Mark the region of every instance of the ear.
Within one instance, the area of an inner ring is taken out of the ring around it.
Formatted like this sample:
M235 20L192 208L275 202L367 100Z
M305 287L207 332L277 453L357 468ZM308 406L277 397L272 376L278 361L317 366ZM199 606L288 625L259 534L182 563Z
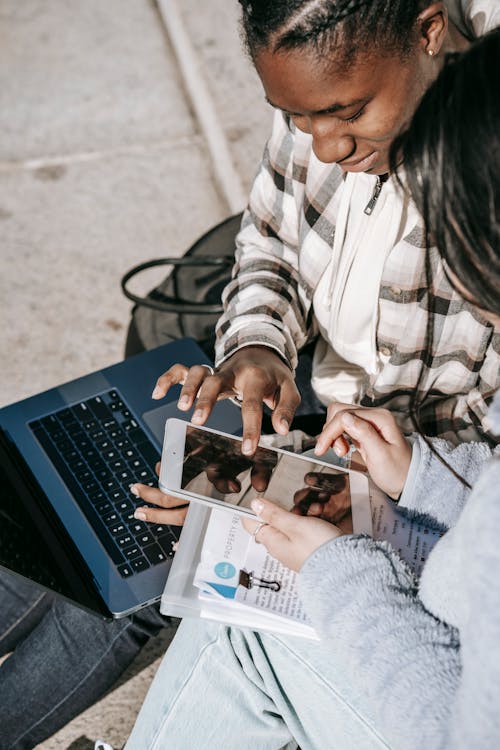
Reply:
M418 33L419 37L418 42L424 52L431 56L435 55L440 51L445 39L448 27L448 14L446 6L444 2L439 1L432 3L420 13L417 19Z

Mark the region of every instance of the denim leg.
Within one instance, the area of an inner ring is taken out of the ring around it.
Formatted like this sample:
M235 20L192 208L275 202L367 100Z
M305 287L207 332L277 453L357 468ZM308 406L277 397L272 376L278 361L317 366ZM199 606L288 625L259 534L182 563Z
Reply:
M10 653L39 623L51 606L54 596L25 579L0 570L0 656Z
M169 621L160 614L157 606L151 606L129 617L109 622L85 611L55 596L40 617L33 617L34 605L42 590L23 581L26 622L24 622L21 600L16 615L12 605L12 585L2 576L0 580L0 640L10 633L10 647L15 649L0 668L0 750L28 750L50 736L101 697L116 681L152 635L156 635ZM4 618L4 596L10 602L7 623ZM15 630L21 636L14 639ZM27 588L34 589L30 596Z
M304 750L354 750L388 750L389 746L377 732L371 702L359 686L350 685L345 681L333 641L317 643L302 639L238 630L199 620L184 619L156 675L125 750L159 750L165 748L186 750L199 746L206 750L279 750L293 738Z

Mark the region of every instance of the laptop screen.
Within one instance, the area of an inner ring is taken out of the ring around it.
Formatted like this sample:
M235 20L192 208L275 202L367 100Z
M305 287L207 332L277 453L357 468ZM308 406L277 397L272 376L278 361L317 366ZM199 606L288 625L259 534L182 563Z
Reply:
M60 538L52 528L36 500L37 490L26 466L16 465L12 460L12 450L10 446L7 454L6 438L0 434L0 478L2 489L0 496L0 566L11 572L29 579L36 583L61 595L86 609L96 612L103 616L109 617L109 612L97 594L91 591L78 571L79 560L75 560L75 550L70 549L72 542L61 527Z

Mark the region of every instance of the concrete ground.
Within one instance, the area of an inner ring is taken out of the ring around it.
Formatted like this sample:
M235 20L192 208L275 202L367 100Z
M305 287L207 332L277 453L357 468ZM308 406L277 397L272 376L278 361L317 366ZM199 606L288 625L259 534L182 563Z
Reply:
M272 118L255 74L242 51L237 28L238 2L219 0L202 3L192 0L85 0L0 0L0 133L0 221L2 249L0 346L2 351L0 402L1 406L120 360L131 307L120 291L119 278L132 265L151 258L182 253L205 229L243 207ZM38 748L85 750L100 736L118 748L124 744L159 659L172 634L167 632L144 651L115 690ZM146 291L161 277L148 275L136 288Z

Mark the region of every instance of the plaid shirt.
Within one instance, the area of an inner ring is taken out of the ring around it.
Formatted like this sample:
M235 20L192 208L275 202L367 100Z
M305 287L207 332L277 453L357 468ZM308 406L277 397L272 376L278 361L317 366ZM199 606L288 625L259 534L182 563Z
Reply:
M297 363L297 352L317 334L312 301L314 291L331 257L339 197L344 185L343 172L337 165L320 163L313 154L311 137L295 129L287 117L277 112L273 131L256 178L237 240L236 260L232 280L223 293L224 313L217 326L216 363L220 364L241 347L258 344L273 348L294 369ZM360 405L382 406L395 412L403 429L411 430L408 418L409 399L423 368L418 397L421 402L420 420L425 434L442 436L454 442L483 439L487 431L484 420L488 404L499 385L500 337L475 309L458 295L447 281L439 255L435 249L430 252L432 284L428 291L425 274L425 247L423 227L421 221L394 245L385 263L380 287L376 341L382 365L377 374L366 377L358 398ZM429 309L433 309L433 344L431 353L426 349L426 334Z

